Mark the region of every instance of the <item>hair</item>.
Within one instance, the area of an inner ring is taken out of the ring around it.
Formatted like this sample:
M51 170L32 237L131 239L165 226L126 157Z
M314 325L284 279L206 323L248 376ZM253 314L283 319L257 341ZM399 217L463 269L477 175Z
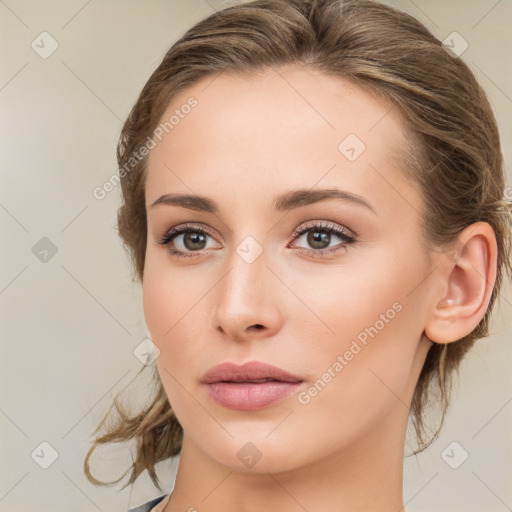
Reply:
M433 344L428 353L413 396L409 416L415 431L419 453L432 443L439 434L449 402L453 374L459 372L459 364L477 340L489 335L490 316L505 273L512 277L511 250L511 204L505 200L505 173L497 123L486 95L467 65L444 47L418 20L404 12L372 0L256 0L226 7L198 22L173 44L143 88L121 131L117 151L118 167L124 170L131 159L129 172L120 173L123 201L118 211L118 231L133 266L133 280L143 281L147 233L145 202L145 181L147 157L139 159L133 165L133 157L153 134L175 94L202 79L223 73L244 76L268 68L277 69L288 64L302 65L351 82L389 102L397 111L404 124L407 146L403 148L403 173L419 188L425 204L421 217L422 242L431 250L454 242L463 229L475 222L487 222L493 228L497 242L497 275L486 313L473 331L459 340L446 344ZM139 414L130 415L119 401L119 393L93 434L99 433L84 460L84 473L94 485L115 485L131 470L130 478L123 488L134 482L145 469L161 491L154 465L181 452L183 430L171 407L154 366L154 398ZM100 482L89 471L89 457L99 445L135 440L136 452L132 465L118 481ZM434 434L427 441L426 409L428 405L441 412L441 419Z

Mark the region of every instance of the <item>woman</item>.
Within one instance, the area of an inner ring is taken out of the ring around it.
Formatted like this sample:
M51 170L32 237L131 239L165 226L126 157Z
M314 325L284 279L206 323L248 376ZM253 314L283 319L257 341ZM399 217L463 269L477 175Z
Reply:
M120 233L142 284L144 313L149 332L158 351L155 395L147 408L133 417L116 401L96 431L103 427L83 465L90 482L105 485L90 474L88 462L93 449L104 443L135 440L137 449L128 486L146 469L160 489L154 468L157 462L181 454L174 489L134 510L145 511L361 510L403 511L402 482L404 446L408 418L414 425L420 452L436 438L448 405L451 376L475 341L487 335L491 312L505 275L510 275L510 205L503 199L505 184L498 130L489 102L468 67L411 16L374 1L257 0L224 9L199 22L174 44L144 87L123 128L117 152L124 200L118 215ZM426 436L425 412L431 402L439 406L442 417L433 436ZM121 420L105 428L114 412Z

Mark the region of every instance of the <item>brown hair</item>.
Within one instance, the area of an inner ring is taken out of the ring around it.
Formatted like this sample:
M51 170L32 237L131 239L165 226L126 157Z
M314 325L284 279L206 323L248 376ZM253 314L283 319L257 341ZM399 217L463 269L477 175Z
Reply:
M180 91L203 78L221 73L245 74L272 66L300 64L349 80L389 101L401 114L410 144L404 151L405 173L423 194L425 207L421 225L425 247L433 249L454 241L463 229L477 221L488 222L494 230L498 248L497 277L487 311L476 328L460 340L447 344L434 344L429 351L414 393L410 414L420 451L429 445L439 434L449 402L451 379L464 356L477 340L488 335L491 311L500 290L504 272L512 276L510 228L511 207L504 199L505 181L498 129L489 101L467 65L453 55L415 18L391 7L369 0L256 0L230 6L211 15L193 26L169 50L142 90L122 129L117 154L120 169L127 169L127 163L153 133L173 97ZM93 477L89 469L89 457L98 445L135 440L137 446L129 480L123 488L132 483L145 469L160 490L154 464L180 453L183 431L171 408L157 371L154 366L155 393L152 402L138 414L130 416L116 397L94 434L104 427L103 433L96 438L84 461L84 470L88 479L96 485L114 485L129 473L112 482L102 482ZM123 203L118 212L118 230L133 264L135 278L142 282L146 247L145 175L147 158L143 158L121 175ZM437 430L426 443L425 406L439 405L441 417ZM116 419L115 424L106 424L113 415Z

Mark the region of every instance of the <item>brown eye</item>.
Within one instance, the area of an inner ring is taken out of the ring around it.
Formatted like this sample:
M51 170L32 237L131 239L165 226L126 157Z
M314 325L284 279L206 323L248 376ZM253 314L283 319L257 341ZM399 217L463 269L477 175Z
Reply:
M328 247L331 239L331 235L329 232L322 230L312 230L307 233L307 241L309 245L313 248L318 249L323 249Z
M183 244L186 249L194 251L195 250L199 250L204 249L206 242L206 237L207 235L195 232L188 232L183 234Z
M214 239L206 231L196 226L186 225L174 227L164 234L158 242L161 245L167 246L170 253L175 256L182 257L192 257L199 256L201 251L207 248L208 239Z
M328 254L336 252L342 249L346 250L348 246L356 241L356 235L343 228L331 223L325 223L312 222L312 223L302 226L294 232L293 237L299 241L304 236L306 247L302 247L296 244L293 245L308 255L315 257L322 257ZM332 241L336 241L336 239L341 240L341 243L339 242L333 246L329 247Z

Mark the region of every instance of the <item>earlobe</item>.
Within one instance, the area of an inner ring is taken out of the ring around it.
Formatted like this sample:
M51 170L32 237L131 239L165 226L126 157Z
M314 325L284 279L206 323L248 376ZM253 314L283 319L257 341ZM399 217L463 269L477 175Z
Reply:
M464 229L450 246L451 250L439 254L438 265L441 269L438 277L444 281L440 288L445 291L442 297L436 297L432 306L432 310L425 328L425 335L434 342L442 344L458 340L472 332L484 316L489 303L496 279L497 267L497 245L494 231L488 223L482 222L477 222ZM457 247L458 251L453 251L453 246Z

